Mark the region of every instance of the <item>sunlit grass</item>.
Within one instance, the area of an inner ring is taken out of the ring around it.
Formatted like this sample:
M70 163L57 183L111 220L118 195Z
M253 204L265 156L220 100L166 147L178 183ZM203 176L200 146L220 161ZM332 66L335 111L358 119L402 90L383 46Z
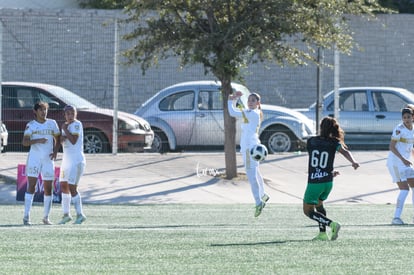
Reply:
M1 205L0 240L1 274L193 274L387 274L399 274L412 271L409 257L414 246L414 226L390 226L394 206L388 205L327 205L328 216L342 223L342 227L338 241L322 242L310 241L318 232L317 225L303 215L300 205L287 205L269 204L259 218L253 218L253 206L243 204L229 205L141 205L137 206L113 205L86 205L85 210L88 220L82 225L71 224L46 226L41 224L42 206L36 204L31 217L35 225L27 227L21 225L23 205ZM54 205L52 221L58 223L60 216L60 205ZM411 222L411 208L407 205L404 219Z

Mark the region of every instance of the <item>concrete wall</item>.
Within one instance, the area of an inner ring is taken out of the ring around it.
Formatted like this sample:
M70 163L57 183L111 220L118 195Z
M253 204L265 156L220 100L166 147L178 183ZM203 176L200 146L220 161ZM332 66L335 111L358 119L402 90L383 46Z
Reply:
M23 9L21 8L30 9L72 9L79 8L78 2L75 0L1 0L0 3L0 8L14 8Z
M0 18L2 25L2 81L13 81L11 80L43 82L59 85L75 92L102 107L112 107L114 59L114 19L124 16L121 11L87 10L66 9L62 10L44 9L0 9ZM414 34L414 15L404 14L402 15L380 15L378 20L370 21L360 18L354 18L350 24L354 34L354 39L360 48L355 48L350 56L340 55L340 86L370 85L403 87L414 91L414 81L412 77ZM280 67L273 64L256 64L250 66L244 74L245 83L251 90L261 93L264 103L276 104L294 108L306 107L316 100L316 67L312 65L300 67ZM134 112L143 102L157 91L169 85L183 81L206 79L215 79L212 75L205 75L202 66L196 66L180 69L177 59L171 58L150 69L143 76L138 65L130 67L120 65L119 108L124 111ZM322 87L324 94L333 88L333 70L326 67L323 71L323 82ZM325 59L327 63L333 64L333 52L325 51ZM121 50L133 45L122 40L120 46ZM119 30L121 34L128 31L125 26L120 26Z

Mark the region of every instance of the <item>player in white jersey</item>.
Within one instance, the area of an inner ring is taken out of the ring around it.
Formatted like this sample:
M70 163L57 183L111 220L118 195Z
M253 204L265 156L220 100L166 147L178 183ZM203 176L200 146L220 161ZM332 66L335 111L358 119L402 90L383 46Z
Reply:
M237 92L229 96L228 107L230 116L243 118L241 126L242 131L241 136L240 146L246 172L251 188L255 202L255 212L254 216L258 218L270 197L264 192L264 183L263 178L259 170L259 162L252 158L249 150L260 143L258 132L262 118L262 112L260 106L260 96L255 93L249 95L248 100L248 109L237 109L236 105L237 100L242 94L241 92Z
M57 144L60 133L59 129L55 120L47 118L48 104L44 102L37 102L34 106L35 119L27 123L24 133L23 141L22 142L23 146L30 146L30 150L27 158L26 167L26 175L28 179L28 186L25 195L25 205L23 221L24 225L30 225L30 215L35 189L39 174L42 176L44 189L44 214L43 223L48 225L52 224L49 219L52 200L52 186L54 178L54 160L56 159L58 148Z
M402 122L395 127L392 134L389 148L390 150L387 161L387 166L393 181L397 184L400 191L397 198L396 207L392 224L401 225L405 223L401 219L401 215L403 210L404 204L409 192L410 186L413 191L412 201L414 205L414 170L412 161L410 161L414 142L413 111L409 108L404 108L402 111Z
M77 112L75 107L69 105L64 108L65 121L61 127L62 131L61 138L61 143L63 147L63 155L60 173L60 181L62 193L62 205L63 217L60 224L64 224L72 220L70 213L70 206L71 200L73 201L77 215L77 217L74 223L79 224L86 220L86 216L83 213L81 197L77 189L80 178L83 174L85 166L85 157L83 151L83 127L81 122L77 118Z

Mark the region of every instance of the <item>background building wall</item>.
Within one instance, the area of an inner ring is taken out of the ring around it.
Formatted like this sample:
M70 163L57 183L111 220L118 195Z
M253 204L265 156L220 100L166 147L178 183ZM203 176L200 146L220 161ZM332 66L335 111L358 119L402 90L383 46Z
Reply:
M1 0L0 4L0 8L17 8L22 9L20 8L32 9L30 8L37 9L62 9L75 8L79 8L78 2L75 0Z
M111 108L113 103L114 41L114 19L123 17L123 13L119 11L69 9L14 9L2 8L0 12L0 22L2 26L2 81L22 81L43 82L63 86L102 107ZM414 91L414 83L412 76L414 33L414 15L403 14L401 15L380 15L378 20L370 21L360 18L353 18L350 23L354 38L359 47L354 49L351 55L340 55L340 85L344 87L369 85L402 87ZM251 90L261 93L264 103L275 104L293 108L305 107L316 101L316 66L312 64L296 67L286 66L282 67L272 64L253 64L243 74L244 82ZM215 79L213 75L205 75L202 66L194 66L181 69L177 59L173 58L161 62L157 67L150 68L143 76L139 65L129 66L119 65L119 109L131 113L158 90L178 82L194 80ZM333 68L324 67L322 89L324 94L333 89ZM325 51L324 55L326 63L333 64L333 51ZM131 42L120 40L120 49L124 50L131 46ZM119 31L121 35L129 30L127 26L119 25Z

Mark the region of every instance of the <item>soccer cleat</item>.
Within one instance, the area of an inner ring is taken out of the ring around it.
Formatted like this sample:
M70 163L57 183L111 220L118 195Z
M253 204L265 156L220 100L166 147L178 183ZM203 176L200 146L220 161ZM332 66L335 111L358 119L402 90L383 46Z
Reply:
M31 223L30 220L29 216L24 216L23 221L23 225L29 226L33 224Z
M85 220L86 222L86 216L85 216L81 214L79 215L77 215L77 217L74 223L75 224L82 224Z
M61 221L60 220L59 224L64 224L72 220L72 217L68 214L64 214Z
M330 224L331 230L331 240L336 240L338 238L338 234L341 227L339 223L335 222L333 222Z
M51 225L54 224L50 221L48 217L44 217L43 220L42 218L43 224L47 225Z
M312 239L312 240L317 241L328 241L329 239L328 234L327 236L326 232L320 232L317 236Z
M392 223L392 225L402 225L406 224L398 217L394 217L396 218L393 218Z
M271 198L266 194L264 194L261 199L263 207L262 205L262 209L265 208L266 204L266 202Z
M254 217L258 217L261 213L265 205L265 204L266 203L262 202L258 205L256 205L255 210L255 212Z
M262 202L266 203L270 198L267 194L264 194L261 199L262 201Z

